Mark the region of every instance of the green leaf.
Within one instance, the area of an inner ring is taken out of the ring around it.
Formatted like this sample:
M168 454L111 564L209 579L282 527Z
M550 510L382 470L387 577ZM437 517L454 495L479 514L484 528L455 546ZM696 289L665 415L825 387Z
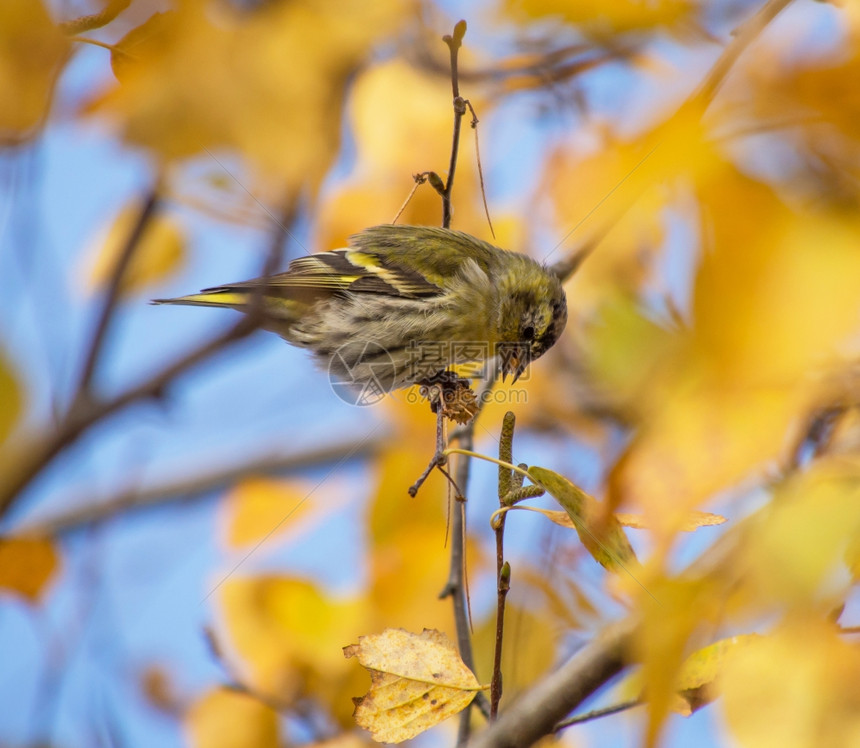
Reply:
M638 561L621 525L613 515L602 512L599 502L562 476L548 469L539 467L530 467L528 472L533 481L553 496L566 511L573 522L582 543L597 562L610 571L619 572L626 569L630 565L638 565Z

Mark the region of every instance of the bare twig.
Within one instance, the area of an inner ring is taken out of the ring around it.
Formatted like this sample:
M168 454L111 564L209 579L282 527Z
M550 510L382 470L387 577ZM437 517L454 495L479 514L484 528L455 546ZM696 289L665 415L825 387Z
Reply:
M474 132L475 136L475 144L476 160L483 204L484 209L492 237L495 239L495 234L490 215L486 195L485 186L482 163L480 154L478 128L479 120L473 107L470 101L466 98L465 103L472 115L472 119L470 125Z
M438 467L441 469L447 462L447 458L445 454L445 412L441 401L442 395L440 395L440 399L437 403L436 410L437 423L436 424L436 445L434 454L426 468L414 483L408 490L409 495L414 498L420 488L434 469ZM451 479L446 472L446 477ZM455 490L460 491L456 487L455 482Z
M117 259L102 301L102 305L91 341L85 359L77 390L72 405L72 409L84 406L88 398L96 368L102 353L115 308L119 300L123 279L147 227L156 214L159 201L159 189L157 184L152 186L145 197L138 217Z
M474 671L474 661L466 595L465 572L465 541L466 531L465 508L465 496L456 502L451 524L451 548L449 577L442 595L452 597L459 652L465 665ZM441 192L443 209L442 228L451 228L451 198L457 163L462 118L467 110L466 103L460 96L458 66L458 55L466 30L466 22L462 20L455 25L452 35L444 35L443 40L449 47L454 116L451 154L448 173L444 188ZM465 490L469 480L470 462L466 456L458 461L454 484ZM458 746L464 746L469 739L471 707L467 707L461 714L458 735ZM472 449L475 417L459 437L466 449ZM479 693L474 702L485 715L489 716L489 706L483 693ZM428 178L433 185L433 174L428 174Z
M0 516L4 515L14 504L17 498L48 463L67 447L74 443L87 429L118 411L136 402L160 397L171 383L179 376L230 344L244 337L256 327L256 323L245 317L235 325L167 367L143 383L131 387L120 394L106 399L91 398L86 407L70 412L60 425L55 429L20 442L13 453L4 455L0 470Z
M568 45L552 51L535 54L519 54L496 63L490 67L461 69L459 76L460 80L469 83L496 83L501 94L562 82L576 75L611 61L631 58L637 51L636 46L630 44L598 47L590 43ZM425 48L419 48L415 59L423 69L435 74L449 74L448 66L443 64Z
M493 669L491 681L490 710L491 720L497 715L503 689L501 665L503 648L504 620L507 594L510 588L511 571L509 563L504 559L504 536L506 512L499 512L494 525L496 545L497 585L497 606ZM515 416L513 412L508 411L504 416L499 444L499 462L511 463L512 459ZM512 486L513 475L510 469L500 464L498 470L498 493L500 508L504 508Z
M602 708L593 710L583 714L568 718L558 723L553 731L557 732L568 727L609 716L640 706L643 702L639 700L632 700Z
M497 574L497 618L494 651L493 669L491 683L490 712L490 719L494 720L497 716L503 690L502 660L504 627L506 600L511 584L511 567L508 561L500 560L504 558L503 544L505 513L501 513L499 517L496 528L498 573Z
M332 443L319 448L286 454L272 454L196 475L174 480L163 480L148 487L130 486L97 503L85 503L83 497L71 497L61 503L69 508L47 517L30 520L16 528L16 532L43 536L55 535L90 527L115 516L173 502L190 501L254 475L281 474L338 461L344 458L362 458L375 454L384 446L385 437Z
M140 401L160 398L175 379L229 345L245 337L259 326L260 303L252 303L247 314L230 328L169 365L142 383L130 387L118 395L102 398L84 388L85 397L77 397L68 412L56 428L20 441L0 457L0 517L4 516L14 504L23 491L56 456L73 443L88 429L118 411ZM283 220L274 219L273 239L263 268L264 274L271 273L278 261L284 237L290 233L285 225L292 222L292 213L283 216ZM108 319L102 324L106 330L116 306L114 302L109 309ZM87 357L96 361L99 353ZM288 211L292 210L292 203L288 201ZM100 343L89 350L101 347ZM82 382L89 378L82 377Z
M428 179L429 173L425 172L423 173L417 173L413 175L414 185L398 211L390 223L396 224L399 219L414 196L419 186L425 183Z
M465 570L466 500L456 502L452 520L451 533L452 537L449 576L444 593L452 598L459 653L465 665L474 671L474 659L465 590ZM458 460L455 480L456 484L465 490L469 480L471 460L465 455ZM469 736L470 721L467 716L470 710L468 706L461 715L458 737L458 745L464 745ZM467 428L460 436L460 444L463 449L469 450L473 449L474 429ZM479 692L474 701L483 714L489 718L489 705L483 692ZM475 423L474 418L470 425Z
M636 629L635 619L631 618L607 627L598 636L558 669L541 680L501 714L499 718L469 742L469 748L523 748L531 745L544 736L553 732L557 723L624 668L629 644Z
M785 475L798 471L808 461L820 457L828 451L839 422L848 411L848 407L842 402L837 402L817 409L808 415L805 422L788 455L788 462L783 471Z
M460 97L458 66L458 53L462 44L462 40L466 32L466 22L462 20L456 24L452 35L444 35L443 40L449 46L454 116L451 154L447 179L442 197L443 211L442 228L450 228L451 220L451 196L457 163L462 118L466 111L465 101Z

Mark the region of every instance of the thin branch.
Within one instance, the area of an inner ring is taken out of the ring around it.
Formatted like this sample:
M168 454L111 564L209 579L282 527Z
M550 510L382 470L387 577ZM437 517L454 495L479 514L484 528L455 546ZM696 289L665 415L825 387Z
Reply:
M233 343L244 338L259 327L261 304L252 302L247 314L230 328L172 363L142 383L130 387L116 396L103 398L86 391L86 398L78 398L58 426L52 430L21 441L0 457L0 517L4 516L12 507L25 489L54 458L71 445L88 429L118 411L140 401L161 398L175 379ZM271 273L280 256L284 237L290 234L285 225L292 222L293 201L288 201L283 220L274 219L273 237L263 268L264 273Z
M415 194L419 186L425 183L428 179L429 173L425 172L423 173L417 173L413 175L414 185L398 211L390 223L396 224Z
M496 63L491 67L461 69L459 76L460 80L471 83L497 83L499 92L503 94L529 88L544 87L550 84L561 82L587 70L612 61L631 58L638 50L634 45L622 46L618 45L597 47L591 44L574 44L549 52L537 54L519 54ZM435 74L448 74L448 66L443 64L425 48L420 48L416 60L421 68ZM537 81L527 86L519 81ZM569 60L577 55L581 59Z
M457 501L452 519L451 533L452 537L449 576L444 593L452 598L459 653L464 663L474 672L474 659L465 590L465 569L466 501ZM458 461L455 476L455 483L465 490L469 480L471 460L464 454ZM458 745L464 745L468 739L470 722L467 716L461 716ZM485 716L489 717L489 705L484 694L480 692L473 701ZM474 429L467 429L460 435L460 444L469 449L473 447ZM461 714L468 715L470 709L468 708Z
M465 582L465 541L466 531L465 508L465 495L455 503L451 526L451 548L449 577L440 597L451 596L453 606L459 653L465 665L474 671L474 665ZM441 194L443 209L442 228L451 228L451 198L457 163L462 118L467 110L465 102L459 95L458 55L466 30L466 22L462 20L455 25L452 35L445 35L442 40L449 46L454 115L452 146L447 179L442 191L434 181L435 174L428 173L428 180ZM460 715L457 746L464 746L469 739L471 707L467 707ZM465 490L469 477L469 459L465 457L458 461L454 484ZM460 435L460 441L468 450L472 448L475 417ZM474 702L485 716L489 716L489 706L485 694L479 693Z
M503 690L501 665L502 659L506 598L510 589L511 571L510 564L504 559L504 536L506 512L499 513L493 525L496 543L497 593L496 627L490 701L490 718L494 720L497 714ZM515 423L515 414L509 410L504 416L499 444L498 493L500 508L505 508L507 497L511 490L513 479L513 472L501 463L512 463L513 439Z
M376 453L384 446L385 440L382 436L371 439L352 440L289 454L272 454L196 475L172 480L162 480L148 487L130 486L97 503L86 503L83 496L73 496L61 503L68 508L46 517L33 519L14 529L18 533L45 536L58 535L92 526L119 515L173 502L186 502L206 495L252 476L287 473L333 462L346 458L364 458Z
M451 154L450 159L447 179L442 197L443 209L443 228L450 228L451 220L451 196L457 163L462 118L466 111L465 101L460 97L458 70L458 55L466 30L466 22L462 20L456 24L452 35L444 35L443 40L449 46L454 116Z
M436 404L436 445L434 454L424 471L422 473L408 490L409 495L414 498L420 488L435 468L442 468L447 462L447 456L445 453L445 412L443 406L442 399L443 395L441 393ZM455 490L459 493L459 489L454 481L445 473L449 480L454 483Z
M490 714L490 719L494 720L497 716L503 690L502 661L504 628L506 600L511 584L511 567L508 561L504 561L504 550L503 545L505 518L504 512L499 518L495 533L497 549L497 610L493 668L491 683Z
M813 410L808 416L801 430L788 454L788 462L783 471L785 475L798 471L804 464L825 454L830 447L839 422L848 413L848 408L842 401Z
M156 214L159 201L159 188L154 184L149 190L144 200L138 217L115 264L106 290L103 297L102 305L91 341L85 359L79 383L72 404L73 409L81 406L88 398L96 368L102 353L114 312L119 300L123 279L147 227Z
M0 470L0 517L4 516L12 507L21 493L32 481L59 453L72 444L90 427L128 406L139 401L161 397L169 385L179 376L210 357L231 343L243 338L256 328L257 324L249 318L243 318L234 326L170 365L146 381L130 388L116 396L103 400L96 398L90 399L85 407L81 407L70 413L55 430L21 441L14 450L4 455Z
M557 732L565 728L613 715L620 712L629 710L643 704L642 700L632 700L603 708L593 710L586 713L565 719L557 724L554 731Z
M473 116L470 125L475 135L475 144L476 160L480 185L481 194L485 213L492 237L496 238L488 206L486 195L482 163L480 153L479 138L477 125L480 123L473 106L467 98L464 102Z
M523 694L492 723L469 743L469 748L523 748L531 745L544 736L553 732L557 724L586 699L624 668L631 639L636 629L635 619L631 618L607 627L603 632L559 668L540 681Z

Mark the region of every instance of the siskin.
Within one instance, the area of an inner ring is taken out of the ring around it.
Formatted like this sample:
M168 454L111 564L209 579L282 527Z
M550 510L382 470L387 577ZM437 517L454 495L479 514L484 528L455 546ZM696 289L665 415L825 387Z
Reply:
M244 311L259 310L262 326L280 335L289 343L309 349L337 377L363 388L370 383L384 391L432 380L453 365L479 362L499 355L502 374L519 378L530 362L545 353L558 339L567 321L566 297L558 276L526 255L503 250L462 232L423 226L381 225L367 229L349 238L349 247L295 259L285 273L203 290L197 294L154 301L160 303L223 307Z

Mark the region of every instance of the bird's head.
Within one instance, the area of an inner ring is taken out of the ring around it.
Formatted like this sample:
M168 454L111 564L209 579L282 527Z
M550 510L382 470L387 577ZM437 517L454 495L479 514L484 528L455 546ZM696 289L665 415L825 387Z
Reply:
M523 374L530 362L538 358L554 345L565 328L567 317L566 297L560 281L557 277L535 264L535 278L529 278L531 267L519 278L509 293L500 299L498 325L500 334L497 348L503 380L511 373L514 383Z

